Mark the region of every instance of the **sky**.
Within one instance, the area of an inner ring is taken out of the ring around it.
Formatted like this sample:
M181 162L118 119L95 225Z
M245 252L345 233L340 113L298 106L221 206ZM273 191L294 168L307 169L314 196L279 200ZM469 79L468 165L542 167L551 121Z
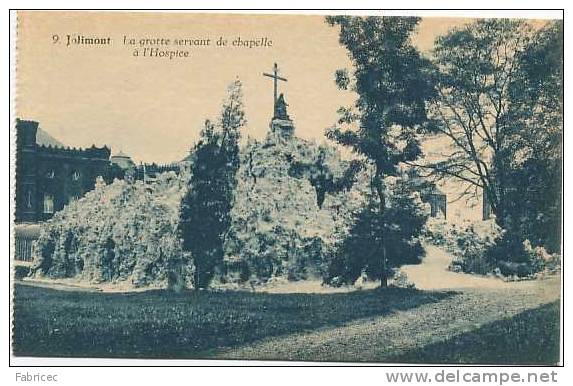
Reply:
M334 80L334 71L350 66L346 50L338 44L338 29L327 25L322 16L282 15L231 15L167 13L70 12L22 12L18 17L17 54L17 86L16 109L19 118L39 121L43 129L68 146L88 147L93 144L110 146L114 155L122 150L138 162L168 163L184 158L197 138L206 118L217 119L229 83L238 77L243 83L245 111L248 123L242 137L263 138L267 132L272 113L272 80L261 75L271 71L274 62L278 63L280 75L287 78L288 82L280 82L279 91L284 93L297 135L303 138L324 141L324 131L336 121L338 107L352 103L354 94L337 90ZM188 47L190 57L171 59L133 56L134 46L124 44L124 38L128 39L211 39L211 45ZM437 36L469 20L450 18L423 18L412 41L423 52L428 52ZM221 36L230 44L239 37L244 40L265 38L272 41L272 47L260 48L218 47L214 44ZM111 38L112 44L103 46L67 45L67 36ZM56 44L54 35L60 36Z

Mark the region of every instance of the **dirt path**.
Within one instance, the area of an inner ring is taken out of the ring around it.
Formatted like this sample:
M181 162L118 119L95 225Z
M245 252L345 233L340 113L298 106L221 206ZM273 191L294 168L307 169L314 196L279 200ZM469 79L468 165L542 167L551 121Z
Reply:
M404 267L405 271L418 288L432 290L454 290L459 294L439 302L404 311L400 311L388 316L358 320L338 328L326 328L315 331L268 339L250 346L219 351L214 355L219 358L330 361L383 361L387 358L418 348L447 339L456 335L474 330L486 324L556 300L560 293L560 277L554 277L533 281L507 282L497 279L454 273L446 270L451 257L436 247L429 247L427 257L422 265Z
M461 273L457 273L447 270L453 258L452 255L440 248L430 245L425 246L426 256L421 264L403 266L401 270L407 274L409 281L415 284L417 289L431 290L472 289L524 289L538 286L538 281L534 280L528 280L516 282L507 282L495 277L490 277Z

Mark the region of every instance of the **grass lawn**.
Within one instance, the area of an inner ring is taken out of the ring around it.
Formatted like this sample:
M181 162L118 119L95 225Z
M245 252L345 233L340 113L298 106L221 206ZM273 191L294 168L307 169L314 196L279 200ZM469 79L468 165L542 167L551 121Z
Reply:
M391 361L406 363L444 363L455 364L472 363L506 365L526 365L530 364L543 365L553 365L558 363L559 359L560 338L559 313L559 302L554 302L518 314L512 317L490 323L475 330L423 348L392 359Z
M412 309L424 304L438 302L455 295L455 292L428 292L411 289L390 288L383 291L374 290L332 294L273 294L238 292L187 292L179 294L157 291L121 294L56 290L16 284L14 304L14 354L22 356L75 357L179 358L206 358L213 350L248 344L265 338L315 330L322 327L340 326L355 319L387 315L396 311Z

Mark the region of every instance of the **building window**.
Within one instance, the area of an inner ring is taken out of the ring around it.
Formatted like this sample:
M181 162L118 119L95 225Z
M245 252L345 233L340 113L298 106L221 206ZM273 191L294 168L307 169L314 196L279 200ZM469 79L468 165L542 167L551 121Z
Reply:
M80 179L80 175L79 170L78 172L77 170L73 172L72 176L72 180L74 181L78 181Z
M54 212L54 202L53 195L49 194L45 194L44 197L44 213L47 214L53 214Z
M46 173L46 177L49 179L53 179L55 175L55 173L53 169L51 170L50 170Z

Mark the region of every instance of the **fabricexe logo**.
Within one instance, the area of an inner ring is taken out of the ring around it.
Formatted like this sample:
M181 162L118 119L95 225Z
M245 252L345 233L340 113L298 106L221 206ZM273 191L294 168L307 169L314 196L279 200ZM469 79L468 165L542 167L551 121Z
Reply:
M31 374L27 372L25 373L21 373L17 372L16 375L16 382L58 382L57 375L58 374L42 374L38 373L34 374Z

